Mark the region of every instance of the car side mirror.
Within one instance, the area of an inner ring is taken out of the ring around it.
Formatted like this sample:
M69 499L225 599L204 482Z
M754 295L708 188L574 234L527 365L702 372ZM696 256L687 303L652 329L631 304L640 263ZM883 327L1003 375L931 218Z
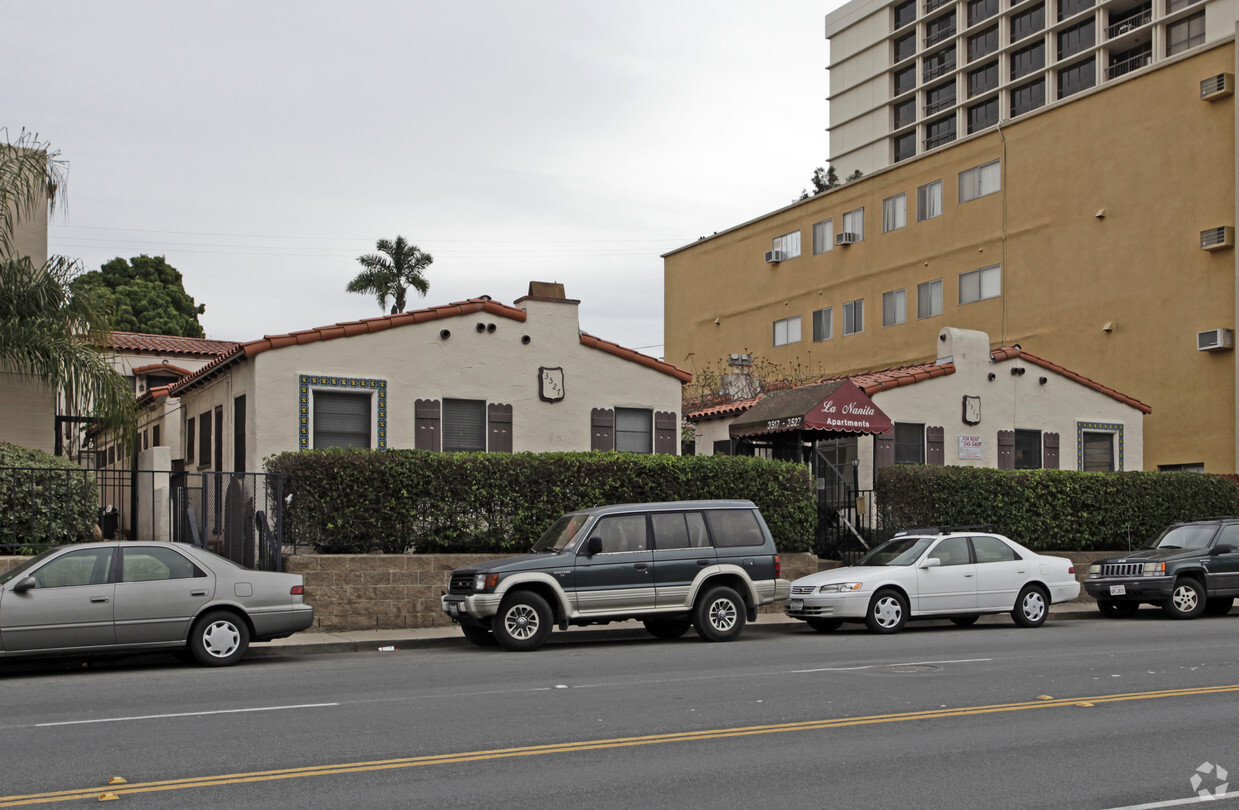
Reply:
M593 536L586 541L585 552L586 556L594 556L602 551L602 538L598 536Z
M1214 547L1211 551L1211 555L1216 555L1233 553L1234 549L1230 544L1221 543Z
M938 567L941 565L941 559L934 557L930 557L924 561L920 567L923 569Z
M37 587L37 582L33 576L25 576L18 580L13 586L12 591L19 593L33 589Z

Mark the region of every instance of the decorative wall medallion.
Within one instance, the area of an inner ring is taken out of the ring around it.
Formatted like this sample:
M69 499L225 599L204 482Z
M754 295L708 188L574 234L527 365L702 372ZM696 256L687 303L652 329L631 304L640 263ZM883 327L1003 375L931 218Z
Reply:
M562 367L539 367L539 398L547 402L557 402L563 400L565 395L564 372Z
M966 424L971 425L976 425L980 423L981 419L981 400L979 396L963 395L963 409L962 421Z

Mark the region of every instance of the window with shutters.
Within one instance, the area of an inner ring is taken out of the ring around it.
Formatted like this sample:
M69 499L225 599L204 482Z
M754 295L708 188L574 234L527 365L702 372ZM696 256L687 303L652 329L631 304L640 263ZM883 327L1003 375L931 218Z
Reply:
M1042 443L1042 435L1040 430L1016 429L1014 433L1014 469L1040 469L1042 465L1041 457Z
M442 400L442 448L444 452L471 451L482 452L486 451L486 400L447 399Z
M895 422L894 427L894 460L896 464L923 464L925 460L925 444L924 440L925 432L923 423L907 423Z
M653 452L652 433L653 412L649 409L626 408L615 408L615 450L620 452L649 453Z
M371 398L369 394L357 392L313 391L313 448L320 449L331 447L370 448Z

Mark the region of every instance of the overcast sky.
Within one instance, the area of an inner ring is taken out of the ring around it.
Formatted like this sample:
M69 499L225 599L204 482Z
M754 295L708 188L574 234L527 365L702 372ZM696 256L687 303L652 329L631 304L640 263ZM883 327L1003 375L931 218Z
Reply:
M0 126L36 131L70 162L67 206L50 227L50 252L80 258L88 270L118 256L163 255L184 274L186 291L207 308L201 320L209 338L243 340L382 314L375 299L343 291L378 238L402 236L433 255L426 298L411 294L410 309L488 295L507 304L526 293L529 280L563 282L569 297L580 299L583 331L662 357L662 253L785 205L797 197L827 156L827 50L822 19L840 0L707 0L350 2L146 2L42 0L5 4L5 63L10 65Z

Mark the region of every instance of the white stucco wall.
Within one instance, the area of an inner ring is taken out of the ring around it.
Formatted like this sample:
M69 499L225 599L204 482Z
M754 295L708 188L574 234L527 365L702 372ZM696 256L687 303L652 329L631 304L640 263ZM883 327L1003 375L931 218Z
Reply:
M50 389L29 377L12 373L0 368L0 441L50 453L55 451L55 395Z

